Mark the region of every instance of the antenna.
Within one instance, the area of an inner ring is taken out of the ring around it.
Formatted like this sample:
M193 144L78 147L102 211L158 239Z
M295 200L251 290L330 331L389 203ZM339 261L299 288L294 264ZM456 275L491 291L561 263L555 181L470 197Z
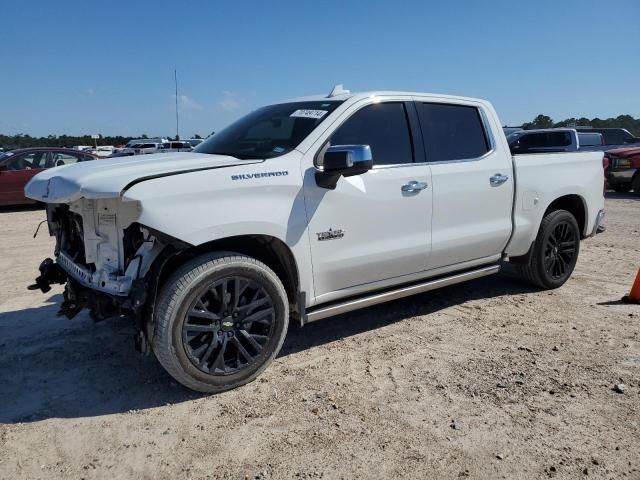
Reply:
M330 93L327 98L329 98L337 96L343 94L347 94L351 91L344 89L342 84L336 84Z
M178 104L178 90L177 75L177 71L175 68L174 70L175 93L175 97L176 119L176 140L179 140L179 123Z

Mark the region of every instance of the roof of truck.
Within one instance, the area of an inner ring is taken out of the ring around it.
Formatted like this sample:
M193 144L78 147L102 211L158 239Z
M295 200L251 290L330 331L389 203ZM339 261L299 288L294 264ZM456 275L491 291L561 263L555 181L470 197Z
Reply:
M567 132L565 131L575 132L575 129L570 127L558 127L556 128L533 129L525 129L514 132L512 133L522 134L535 133L558 132Z
M346 90L339 91L334 94L335 89L329 95L323 94L300 97L285 100L277 103L286 103L306 101L329 101L333 100L340 101L344 101L350 99L357 100L369 97L384 96L425 96L444 99L469 101L478 102L485 102L485 100L475 98L443 94L422 92L402 91L391 91L379 90L375 91L353 92Z

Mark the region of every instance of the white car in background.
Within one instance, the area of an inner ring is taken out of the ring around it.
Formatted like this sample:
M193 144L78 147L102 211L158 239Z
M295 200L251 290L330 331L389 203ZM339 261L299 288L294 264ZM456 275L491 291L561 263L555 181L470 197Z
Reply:
M163 143L149 142L143 143L135 143L130 147L126 147L120 152L123 154L136 155L151 154L158 153L162 153L163 149Z
M114 150L113 146L102 145L104 146L98 146L96 149L95 147L85 150L91 153L100 157L106 157L112 154Z
M168 142L162 143L160 151L164 153L173 152L188 152L193 150L193 145L187 141L172 141Z
M163 137L155 137L157 138L137 139L133 139L128 142L123 148L114 148L112 152L114 154L124 153L124 150L134 148L132 146L147 143L156 143L160 144L170 141ZM133 155L133 153L130 149L126 152Z
M198 138L191 138L193 139L187 139L183 141L190 143L189 144L194 148L204 141L204 139Z

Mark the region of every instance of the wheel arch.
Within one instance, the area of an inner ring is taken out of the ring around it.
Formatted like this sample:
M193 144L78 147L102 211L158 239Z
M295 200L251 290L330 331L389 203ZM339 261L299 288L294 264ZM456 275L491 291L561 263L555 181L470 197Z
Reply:
M510 254L509 258L512 263L521 263L527 259L530 254L543 219L550 213L557 210L566 210L576 218L581 236L581 238L585 238L590 233L586 231L588 224L588 213L586 201L580 194L565 194L557 197L548 204L546 208L534 224L538 226L535 229L531 229L526 244L526 250L520 252L516 255Z
M297 316L304 305L300 296L300 276L298 266L292 250L279 238L262 234L247 234L220 238L198 245L180 249L173 249L165 259L159 269L157 282L160 287L176 269L190 259L203 254L219 251L227 251L242 254L257 259L272 269L282 282L288 297L291 316Z
M542 219L555 210L565 210L572 214L576 219L583 239L589 234L586 232L587 224L587 204L584 198L577 194L569 194L558 197L550 203L543 214Z

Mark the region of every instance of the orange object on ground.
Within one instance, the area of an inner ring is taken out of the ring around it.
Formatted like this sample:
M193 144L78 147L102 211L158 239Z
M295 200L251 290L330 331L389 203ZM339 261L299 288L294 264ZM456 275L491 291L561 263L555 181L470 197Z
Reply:
M634 303L640 303L640 270L639 270L632 287L630 292L630 294L623 298L627 301Z

